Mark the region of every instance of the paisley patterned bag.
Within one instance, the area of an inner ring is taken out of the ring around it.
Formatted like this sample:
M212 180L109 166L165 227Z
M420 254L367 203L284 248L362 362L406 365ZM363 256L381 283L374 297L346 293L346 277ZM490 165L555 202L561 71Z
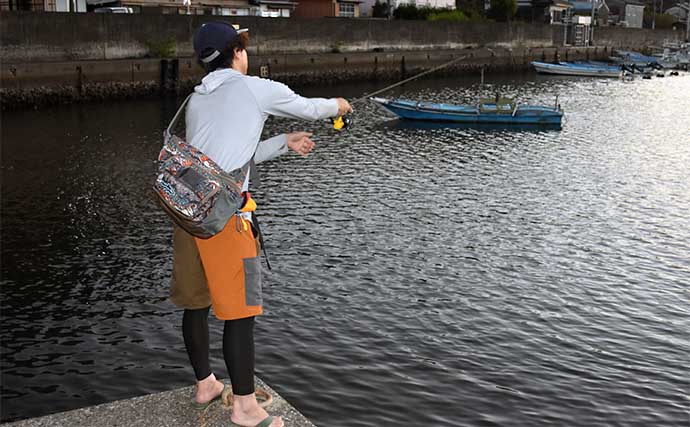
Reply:
M173 221L188 233L196 237L205 239L213 236L223 230L227 222L244 201L241 191L251 161L240 168L228 173L222 170L216 163L203 153L172 133L175 126L191 95L182 104L168 127L164 132L164 144L158 158L159 162L158 172L153 188L156 199Z

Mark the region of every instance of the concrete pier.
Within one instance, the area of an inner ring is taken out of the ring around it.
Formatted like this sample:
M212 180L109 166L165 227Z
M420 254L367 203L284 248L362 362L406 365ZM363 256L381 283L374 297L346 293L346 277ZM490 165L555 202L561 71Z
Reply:
M193 386L181 389L133 398L26 420L3 424L3 427L97 427L101 426L116 427L227 427L230 421L230 409L219 401L212 404L205 411L194 409L190 404L193 397ZM273 397L272 403L266 408L269 414L282 417L286 427L315 427L312 423L257 377L256 386L267 390Z

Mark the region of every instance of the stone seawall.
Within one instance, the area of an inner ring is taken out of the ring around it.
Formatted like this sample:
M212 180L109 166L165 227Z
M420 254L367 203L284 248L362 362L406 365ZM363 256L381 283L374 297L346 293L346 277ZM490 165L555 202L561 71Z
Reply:
M458 49L483 46L496 47L549 47L553 45L553 27L546 25L535 25L523 23L462 23L411 21L394 21L366 19L327 18L319 19L234 17L230 19L220 17L184 15L101 14L35 13L27 12L2 12L0 16L0 57L7 62L28 62L125 59L142 58L157 54L161 50L171 50L177 58L193 56L191 41L195 30L205 21L224 19L250 29L251 42L249 52L253 54L269 54L394 51L403 50Z
M598 47L580 48L562 46L563 27L522 23L462 23L329 18L317 19L278 19L237 17L230 20L250 29L250 73L294 84L324 84L367 79L394 79L441 64L461 55L467 55L468 59L443 72L447 74L480 69L525 70L531 60L555 60L557 51L561 59L606 59L611 53L611 48L626 48L645 51L648 46L659 46L666 40L680 40L682 32L642 30L602 27L594 31ZM192 39L194 30L204 22L222 17L173 15L80 14L58 13L2 12L0 18L0 104L3 109L41 106L49 104L129 97L156 96L161 93L187 91L203 74L193 59Z
M249 73L266 77L292 85L318 84L325 85L351 81L370 81L399 79L461 57L465 58L453 65L437 72L433 76L439 76L478 71L483 68L488 71L524 71L530 69L529 62L536 60L554 61L557 57L566 60L603 59L611 55L608 48L591 47L587 48L529 48L509 50L485 48L454 50L379 52L265 55L251 56ZM0 107L4 110L36 107L67 103L115 99L152 97L167 93L188 93L204 74L192 57L171 59L146 59L0 64L3 85L0 91Z

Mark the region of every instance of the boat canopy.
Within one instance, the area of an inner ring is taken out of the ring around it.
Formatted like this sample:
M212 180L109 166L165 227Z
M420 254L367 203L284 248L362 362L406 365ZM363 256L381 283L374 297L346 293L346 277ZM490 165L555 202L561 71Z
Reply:
M513 113L517 105L514 100L509 98L502 97L498 99L498 101L494 98L486 98L480 99L479 108L480 112L485 113Z

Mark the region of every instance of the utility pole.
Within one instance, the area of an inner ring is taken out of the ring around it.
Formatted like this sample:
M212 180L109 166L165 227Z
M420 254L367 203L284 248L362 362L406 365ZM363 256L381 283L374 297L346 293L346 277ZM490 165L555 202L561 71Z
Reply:
M587 43L591 46L594 45L594 35L595 15L595 6L596 0L592 0L591 19L590 26L589 43Z

